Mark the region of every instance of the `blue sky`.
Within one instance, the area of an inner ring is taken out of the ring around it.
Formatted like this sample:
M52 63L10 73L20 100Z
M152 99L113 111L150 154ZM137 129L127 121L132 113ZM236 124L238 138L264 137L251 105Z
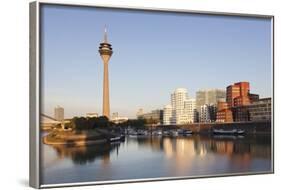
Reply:
M170 102L170 95L176 88L181 87L187 88L190 97L195 98L196 91L200 89L216 88L225 89L227 85L241 81L249 81L251 86L251 93L259 93L261 97L271 97L271 23L270 19L259 18L189 14L184 14L105 9L85 7L75 7L51 5L44 5L42 12L42 92L42 107L45 114L53 115L53 110L56 105L64 106L66 118L78 115L84 115L88 112L96 112L101 113L102 103L102 92L103 66L98 50L99 44L102 40L104 27L107 26L109 41L112 45L114 52L109 64L110 96L111 112L119 112L119 115L134 117L138 108L143 108L145 112L162 107Z

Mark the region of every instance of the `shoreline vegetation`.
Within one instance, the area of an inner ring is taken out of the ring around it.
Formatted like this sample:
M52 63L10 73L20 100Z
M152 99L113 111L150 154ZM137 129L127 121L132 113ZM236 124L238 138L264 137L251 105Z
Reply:
M121 137L120 128L114 126L114 123L110 122L107 117L102 116L102 117L93 118L79 117L75 117L71 119L69 123L65 123L64 129L59 125L52 128L47 135L43 137L43 143L50 145L78 146L84 146L89 145L102 144L113 141L116 139L122 139Z
M109 142L110 138L113 138L117 136L117 135L112 134L104 130L97 130L77 131L71 130L67 131L61 130L54 130L56 131L52 131L42 139L45 144L54 145L62 145L77 146L81 146L98 144L102 144L108 142Z
M212 134L214 130L220 129L221 130L243 130L247 134L271 134L271 121L254 122L232 123L199 123L189 124L178 126L164 126L155 124L158 121L139 119L129 120L123 123L116 124L112 122L105 116L100 117L93 118L85 117L75 117L71 119L69 123L66 123L63 129L60 124L52 128L47 135L43 137L43 143L50 145L59 146L82 146L100 144L111 143L109 142L124 140L126 132L128 128L135 131L142 131L148 134L152 134L153 131L160 130L161 132L166 131L174 132L176 130L187 130L192 133L201 134Z

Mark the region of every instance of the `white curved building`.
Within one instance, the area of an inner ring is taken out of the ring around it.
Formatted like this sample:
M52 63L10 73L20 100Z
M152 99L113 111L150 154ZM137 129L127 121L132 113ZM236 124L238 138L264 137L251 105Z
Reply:
M196 103L195 99L189 99L187 91L187 89L183 88L177 88L171 95L171 105L168 105L164 107L164 111L163 122L164 125L173 125L180 124L191 123L195 122L196 118Z
M185 123L185 117L184 112L185 102L188 98L188 94L186 89L184 88L177 88L171 95L172 113L172 124L181 124Z
M163 114L163 124L166 125L171 125L172 123L172 107L171 105L167 105L164 107Z
M194 99L188 99L185 101L184 110L184 117L183 122L186 123L194 123L196 119L196 100Z

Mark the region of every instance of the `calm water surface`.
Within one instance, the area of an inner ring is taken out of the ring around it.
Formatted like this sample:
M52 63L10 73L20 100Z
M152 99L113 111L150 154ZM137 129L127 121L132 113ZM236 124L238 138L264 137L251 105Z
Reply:
M160 177L170 177L207 175L214 174L226 174L246 172L266 172L271 171L271 141L270 136L249 136L245 137L225 136L207 136L193 135L188 137L147 137L133 138L127 137L125 141L119 144L111 144L95 146L81 147L57 147L46 145L42 145L42 180L43 184L50 184L80 182L133 179Z

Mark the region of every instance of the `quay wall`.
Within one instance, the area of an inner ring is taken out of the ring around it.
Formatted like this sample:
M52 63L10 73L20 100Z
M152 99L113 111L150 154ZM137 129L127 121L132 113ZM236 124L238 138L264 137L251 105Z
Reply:
M267 121L263 122L245 122L225 123L195 123L180 125L168 125L170 126L164 125L159 126L156 128L169 129L173 129L177 128L188 129L192 131L194 132L192 133L211 133L213 129L223 129L227 130L236 129L240 129L245 130L245 133L250 134L270 134L272 130L272 126L270 121Z

